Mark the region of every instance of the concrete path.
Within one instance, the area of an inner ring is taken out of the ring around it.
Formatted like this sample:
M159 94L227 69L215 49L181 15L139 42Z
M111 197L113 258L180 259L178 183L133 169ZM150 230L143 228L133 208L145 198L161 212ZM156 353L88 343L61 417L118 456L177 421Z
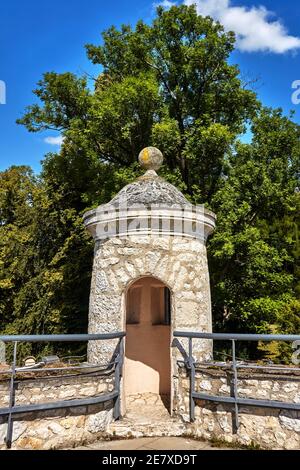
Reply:
M209 443L186 438L176 437L142 437L144 438L129 439L123 440L101 441L84 446L77 447L75 450L148 450L186 450L184 451L193 450L228 450L228 448L214 447Z

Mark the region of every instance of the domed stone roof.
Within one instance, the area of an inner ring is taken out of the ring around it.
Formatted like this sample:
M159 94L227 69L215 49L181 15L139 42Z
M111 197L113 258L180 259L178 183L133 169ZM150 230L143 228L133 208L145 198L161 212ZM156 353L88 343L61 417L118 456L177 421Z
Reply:
M154 204L166 205L166 206L170 207L178 205L183 206L191 205L189 202L178 189L158 176L154 170L148 170L145 175L139 178L132 183L126 186L110 201L109 205L117 206L126 203L128 206L140 204L147 206Z
M139 161L142 167L147 169L146 173L135 181L125 186L107 205L116 207L126 203L128 206L141 204L147 206L154 204L164 205L168 207L181 206L190 206L191 204L178 189L157 175L156 170L161 166L163 159L161 152L157 149L153 147L149 147L142 150L139 156Z
M176 236L200 239L204 242L215 227L216 215L201 206L197 206L190 203L178 189L157 175L156 170L161 166L163 159L161 152L153 147L148 147L140 153L139 160L142 167L147 170L145 174L123 188L111 201L85 213L83 217L85 225L96 241L118 236L144 235L159 236Z

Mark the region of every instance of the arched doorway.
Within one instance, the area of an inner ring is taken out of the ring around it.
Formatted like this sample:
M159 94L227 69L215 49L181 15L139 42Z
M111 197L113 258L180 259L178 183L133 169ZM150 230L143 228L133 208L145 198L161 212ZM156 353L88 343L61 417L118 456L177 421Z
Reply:
M170 412L171 366L170 337L171 309L171 298L170 291L164 283L153 277L143 277L134 282L128 289L126 299L126 334L124 380L126 404L136 395L159 395L165 406Z

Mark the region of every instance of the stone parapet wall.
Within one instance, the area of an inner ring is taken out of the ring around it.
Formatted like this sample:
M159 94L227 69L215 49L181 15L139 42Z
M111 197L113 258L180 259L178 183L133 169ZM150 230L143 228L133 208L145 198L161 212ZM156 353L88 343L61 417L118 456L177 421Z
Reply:
M68 408L57 410L35 411L13 417L13 430L12 449L54 449L78 446L84 443L92 442L101 437L106 430L108 425L113 420L113 402L111 400L101 404ZM66 400L82 399L109 393L114 390L114 373L98 374L83 376L79 375L61 378L50 378L44 377L33 379L18 380L16 384L15 399L15 405L28 405ZM0 380L0 408L7 408L9 401L9 380ZM7 429L7 416L0 418L0 449L6 449L5 441Z
M300 449L300 411L286 410L239 405L239 428L235 430L235 418L233 405L196 400L195 415L195 423L187 424L187 433L196 437L206 439L220 439L230 443L234 443L246 445L255 445L265 449ZM252 369L246 372L239 370L238 393L239 398L248 398L296 403L300 403L300 374L283 372L272 374L265 371L261 373ZM196 373L195 386L196 392L212 395L231 396L233 392L232 377L232 372L220 369L198 369ZM185 369L180 367L176 381L174 406L177 415L187 423L189 422L189 378Z
M239 428L235 433L233 406L229 405L197 400L195 411L195 423L189 423L189 395L190 385L188 373L184 367L178 367L178 373L174 378L173 423L177 423L176 432L198 438L209 440L218 438L232 444L255 445L265 449L300 449L300 412L259 407L239 406ZM75 407L58 410L33 412L14 416L13 437L12 449L52 449L69 448L107 438L110 425L113 419L113 402L109 401L103 404ZM50 379L43 377L35 379L17 380L16 397L16 405L34 404L91 397L110 393L114 387L114 377L112 373L86 376L78 376ZM290 373L260 373L252 371L239 371L238 393L239 397L281 401L296 403L300 403L300 375ZM217 368L203 369L197 368L195 385L196 391L213 395L232 396L232 371ZM156 405L157 397L148 394L129 398L129 402L135 406ZM0 409L8 406L9 380L0 380ZM5 440L7 428L7 417L0 417L0 449L5 449ZM148 435L150 431L145 425L139 435ZM171 425L168 431L164 431L166 435L174 435L174 430ZM155 430L152 425L151 435L155 435ZM134 436L134 422L132 433Z

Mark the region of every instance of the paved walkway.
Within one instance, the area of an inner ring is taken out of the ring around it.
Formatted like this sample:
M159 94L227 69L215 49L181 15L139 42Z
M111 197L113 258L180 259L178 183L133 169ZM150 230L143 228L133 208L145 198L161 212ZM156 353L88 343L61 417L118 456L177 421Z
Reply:
M123 440L101 441L84 446L77 447L75 450L148 450L186 450L184 451L193 450L228 450L228 448L214 447L209 443L186 438L176 437L142 437L144 438L129 439Z

